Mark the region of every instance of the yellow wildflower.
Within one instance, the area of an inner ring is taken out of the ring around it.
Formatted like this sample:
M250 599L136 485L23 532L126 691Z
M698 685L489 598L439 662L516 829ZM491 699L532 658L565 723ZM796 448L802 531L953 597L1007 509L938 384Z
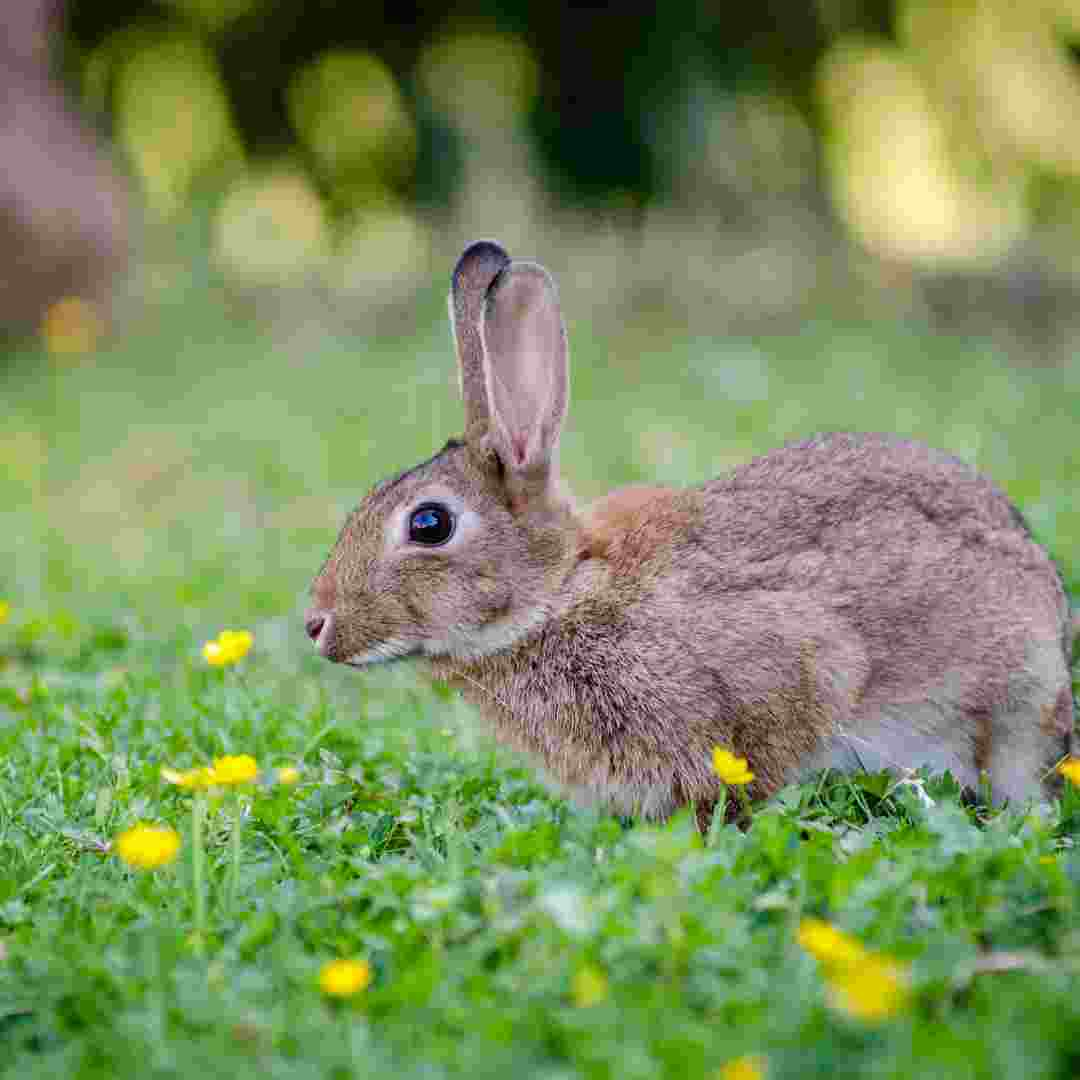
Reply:
M878 1022L888 1019L904 1008L909 997L905 968L893 961L870 952L854 937L820 919L804 919L800 925L797 937L799 944L819 961L829 984L833 1003L843 1011L863 1021Z
M152 870L172 863L176 858L180 844L179 834L174 830L166 826L138 824L121 833L115 838L114 848L117 855L133 869Z
M765 1063L761 1057L754 1055L745 1055L726 1062L720 1069L716 1075L716 1080L764 1080L765 1074Z
M249 652L255 642L251 632L244 630L239 631L225 630L220 632L217 638L206 642L203 646L202 653L207 663L213 666L226 666L237 662Z
M1057 771L1071 783L1080 787L1080 758L1072 757L1068 757L1057 766Z
M184 770L177 770L166 767L161 768L160 775L166 782L185 789L206 789L215 783L212 769L203 766Z
M295 784L300 780L301 776L299 769L292 766L285 766L278 769L276 774L278 783L287 786L291 786Z
M88 353L93 350L104 331L104 322L94 305L85 299L72 296L57 301L48 308L41 325L41 336L50 354L71 356Z
M338 959L324 963L319 976L319 985L324 994L334 997L348 997L367 988L370 984L372 975L369 963L363 960Z
M824 965L841 966L857 964L867 955L866 951L858 940L821 919L807 918L800 923L797 938L798 944Z
M872 1023L887 1020L905 1008L908 1000L908 988L904 969L889 960L868 953L856 964L843 966L831 972L828 977L835 1005L843 1011L860 1020Z
M6 622L10 613L10 604L5 601L0 601L0 624Z
M718 746L713 749L713 767L722 782L728 785L746 785L753 781L754 773L749 770L747 759L743 757L738 757L726 749Z
M250 783L256 779L258 772L256 760L250 755L246 754L228 755L216 758L210 771L213 785L234 786Z
M200 766L185 770L180 770L164 767L160 770L161 777L167 782L182 788L200 790L218 786L234 786L246 784L255 780L258 774L257 762L251 755L241 754L216 757L211 766Z
M572 980L571 993L575 1005L580 1008L587 1008L600 1003L607 998L609 989L608 979L604 973L593 965L585 965L577 971Z

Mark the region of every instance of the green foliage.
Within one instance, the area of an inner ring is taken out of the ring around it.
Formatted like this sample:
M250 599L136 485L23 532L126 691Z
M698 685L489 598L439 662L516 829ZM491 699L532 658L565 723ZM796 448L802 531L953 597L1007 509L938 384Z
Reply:
M764 1055L771 1075L1009 1076L1023 1060L1025 1076L1066 1077L1075 1069L1080 961L1080 866L1059 810L986 815L960 806L954 785L826 776L758 808L748 831L720 826L704 844L686 814L664 826L630 825L565 806L511 763L463 748L462 716L437 697L414 689L417 711L433 723L372 723L379 710L399 710L396 690L374 692L360 718L320 700L313 670L303 698L285 709L276 655L262 651L236 670L206 672L193 645L138 637L119 653L127 671L108 689L103 678L118 658L115 647L49 664L22 708L6 708L0 735L0 941L0 1055L10 1076L111 1076L382 1075L694 1076L745 1052ZM186 795L160 782L158 768L244 748L265 767L299 761L304 776L296 787L260 786L250 798L237 905L225 904L229 825L226 803L210 808L210 938L202 951L192 939ZM913 1007L882 1026L863 1026L831 1008L818 966L794 942L804 916L822 916L854 933L867 947L911 964ZM163 819L186 832L182 857L172 869L136 876L105 851L112 835L141 819ZM366 957L375 972L371 988L338 1005L318 992L318 967L335 956ZM608 988L596 1005L575 1006L571 981L584 963L605 974ZM155 670L138 662L146 644L161 646ZM101 631L78 625L75 636L103 640Z
M436 446L460 425L443 326L386 347L319 339L284 348L200 307L164 314L152 334L120 343L91 368L10 376L0 437L0 596L12 604L0 646L0 1075L14 1077L706 1077L738 1055L760 1054L771 1077L1073 1077L1080 1069L1080 794L1026 813L964 806L950 779L822 776L757 808L746 832L716 823L704 842L685 814L662 826L620 821L563 803L513 759L491 749L458 699L398 668L366 675L336 671L311 656L297 617L301 595L357 491ZM1009 372L980 343L810 325L797 341L625 343L623 368L581 329L575 340L575 401L564 464L586 495L620 480L694 481L782 440L832 426L897 429L974 456L1007 487L1072 575L1080 523L1074 504L1076 379L1067 372ZM247 799L237 902L227 903L231 803L210 800L207 941L193 940L189 795L161 780L161 766L189 767L226 753L252 753L270 780L276 766L300 766L298 785L259 784ZM795 942L802 918L824 918L910 970L911 1005L883 1024L863 1025L834 1006L818 963ZM167 822L183 834L181 856L172 868L136 875L106 850L116 833L140 820ZM372 985L346 1001L329 1001L317 986L321 964L339 956L369 961ZM199 647L224 626L254 630L255 650L236 668L208 669ZM583 969L602 975L593 1005L578 1004L574 980ZM170 354L169 369L141 361L152 350ZM644 392L644 371L665 373Z

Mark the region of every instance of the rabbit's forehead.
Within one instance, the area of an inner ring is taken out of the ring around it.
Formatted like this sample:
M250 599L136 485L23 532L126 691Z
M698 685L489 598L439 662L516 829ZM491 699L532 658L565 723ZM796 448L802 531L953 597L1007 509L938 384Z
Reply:
M399 491L399 497L392 506L388 505L383 516L385 521L392 521L409 516L418 507L428 504L435 504L445 506L457 515L464 513L475 501L455 486L451 486L436 478L430 478L427 482L421 481Z
M450 449L442 451L431 459L378 485L365 500L365 504L384 516L395 513L403 506L426 500L444 502L454 510L483 497L484 486L483 479L470 464L464 449L453 443Z
M444 505L459 517L492 510L492 496L485 488L482 477L470 465L464 449L453 440L445 449L431 459L376 486L354 513L353 528L365 532L400 535L403 521L417 508L427 502Z
M366 502L396 501L411 484L444 476L451 476L462 472L465 455L465 443L458 439L450 439L436 454L414 466L379 482L372 490Z

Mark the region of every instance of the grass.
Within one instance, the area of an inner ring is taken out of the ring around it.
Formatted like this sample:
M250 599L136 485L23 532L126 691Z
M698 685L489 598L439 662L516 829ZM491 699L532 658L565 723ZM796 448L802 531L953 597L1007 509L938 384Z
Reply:
M33 349L8 356L0 445L0 596L12 604L0 647L0 1075L26 1077L708 1077L747 1054L768 1077L1075 1077L1080 1065L1080 796L1043 808L992 813L963 806L949 781L825 776L757 808L748 831L717 826L703 843L685 816L656 827L565 804L527 766L493 747L461 701L399 669L362 676L332 669L311 655L296 615L345 510L374 479L429 452L459 427L449 345L434 296L412 329L362 342L300 329L287 341L235 320L198 295L186 297L81 366L56 368ZM1075 585L1080 569L1079 443L1080 370L1018 370L983 342L938 339L908 328L808 326L798 338L682 341L636 326L603 341L576 314L572 420L563 458L583 495L633 478L692 483L784 440L831 427L898 430L947 447L985 466L1020 503ZM842 1008L828 971L796 939L804 918L825 918L901 969L909 996L890 1018L868 1024ZM264 780L244 793L238 882L231 896L233 797L210 799L206 829L206 938L195 936L190 796L159 775L231 752L255 755ZM167 823L182 832L181 857L166 870L131 872L107 848L119 831L141 820ZM335 1001L318 988L321 966L340 956L370 963L371 986ZM253 630L256 649L235 668L208 668L200 646L225 626ZM298 766L297 785L272 783L277 766Z

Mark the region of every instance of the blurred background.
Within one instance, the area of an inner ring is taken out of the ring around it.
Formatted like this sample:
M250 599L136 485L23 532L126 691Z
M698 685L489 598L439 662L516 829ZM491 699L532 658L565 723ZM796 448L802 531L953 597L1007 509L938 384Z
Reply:
M936 443L988 469L1017 500L1070 575L1077 573L1080 368L1080 0L767 0L746 6L670 0L648 13L597 5L355 3L349 0L19 0L0 12L0 367L5 415L0 442L0 586L17 598L169 609L171 618L218 621L224 613L290 619L344 512L382 474L427 454L461 426L443 297L452 263L466 242L485 235L556 273L571 334L574 399L564 461L583 496L626 479L694 483L787 439L827 428L888 429Z

